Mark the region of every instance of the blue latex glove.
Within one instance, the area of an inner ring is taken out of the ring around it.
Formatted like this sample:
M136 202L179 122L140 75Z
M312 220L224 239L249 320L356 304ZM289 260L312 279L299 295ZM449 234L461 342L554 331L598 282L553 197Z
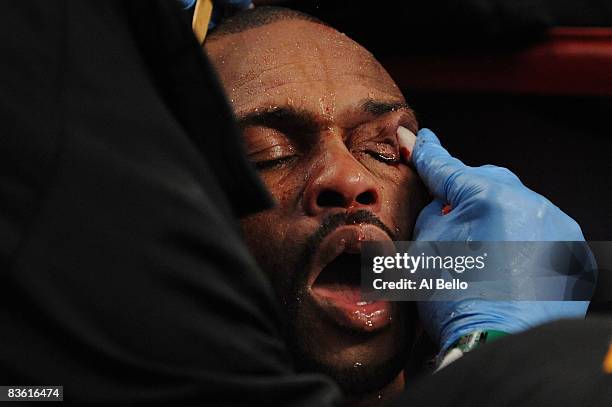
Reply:
M525 187L515 175L507 169L494 166L470 167L450 155L441 145L434 133L427 129L422 129L418 134L411 157L418 173L434 197L434 201L424 208L417 219L413 240L427 241L585 241L578 224L547 199ZM552 320L563 318L584 318L589 302L583 301L488 301L480 299L464 299L454 302L418 302L420 318L430 336L439 344L442 352L462 336L477 330L496 330L508 333L515 333ZM444 215L441 210L447 202L453 207L450 213Z

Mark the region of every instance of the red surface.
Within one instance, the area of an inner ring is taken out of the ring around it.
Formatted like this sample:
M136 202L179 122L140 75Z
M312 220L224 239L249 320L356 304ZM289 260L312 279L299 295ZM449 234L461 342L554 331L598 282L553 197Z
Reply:
M555 28L550 31L546 39L523 50L515 52L466 55L412 56L381 58L383 64L400 86L413 90L438 91L474 91L510 93L595 95L612 95L612 28Z

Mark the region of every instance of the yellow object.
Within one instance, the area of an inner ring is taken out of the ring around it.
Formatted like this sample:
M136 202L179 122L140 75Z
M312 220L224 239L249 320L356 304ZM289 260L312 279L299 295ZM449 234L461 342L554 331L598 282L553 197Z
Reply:
M608 374L612 374L612 342L609 347L609 349L604 359L603 364L603 371Z
M192 22L192 28L197 39L200 44L203 44L207 33L209 23L211 18L212 12L213 7L212 0L197 0L194 11Z

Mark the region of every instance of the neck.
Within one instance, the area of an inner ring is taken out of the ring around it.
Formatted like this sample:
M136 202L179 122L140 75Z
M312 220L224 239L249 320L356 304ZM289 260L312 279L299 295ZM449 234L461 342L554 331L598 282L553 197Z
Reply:
M395 399L404 391L405 385L404 372L402 371L396 378L384 387L374 392L365 394L352 398L349 397L346 405L349 407L367 407L380 406L384 405L390 401Z

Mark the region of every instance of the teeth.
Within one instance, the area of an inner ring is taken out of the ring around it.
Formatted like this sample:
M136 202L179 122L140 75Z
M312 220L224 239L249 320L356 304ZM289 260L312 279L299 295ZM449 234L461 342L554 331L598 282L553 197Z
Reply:
M356 305L360 306L364 306L372 303L372 301L359 301L361 302L357 302Z

